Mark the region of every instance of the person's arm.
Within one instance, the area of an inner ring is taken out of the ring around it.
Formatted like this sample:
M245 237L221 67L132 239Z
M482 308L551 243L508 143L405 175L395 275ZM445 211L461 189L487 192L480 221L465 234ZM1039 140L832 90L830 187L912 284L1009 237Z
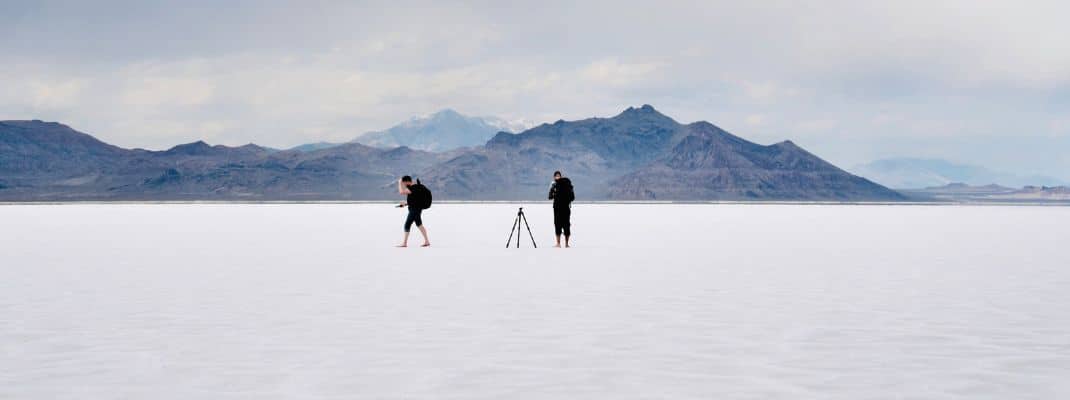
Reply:
M549 191L548 198L549 200L553 200L555 198L556 192L556 182L555 182L551 184Z
M398 191L400 195L407 195L411 194L411 190L409 190L409 188L403 184L401 180L399 179L397 183L398 185ZM402 201L399 205L398 207L404 207L408 206L406 201Z

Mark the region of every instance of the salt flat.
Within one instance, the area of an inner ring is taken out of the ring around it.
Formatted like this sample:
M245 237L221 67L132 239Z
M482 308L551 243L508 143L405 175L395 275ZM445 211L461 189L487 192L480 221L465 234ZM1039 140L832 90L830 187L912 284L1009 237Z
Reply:
M919 398L1062 399L1070 396L1070 207L752 205L575 205L574 212L575 249L550 249L552 219L548 204L526 205L539 248L503 249L516 204L437 204L424 214L434 247L396 249L404 211L380 204L196 205L103 205L0 206L0 399L352 399L711 399L858 399Z

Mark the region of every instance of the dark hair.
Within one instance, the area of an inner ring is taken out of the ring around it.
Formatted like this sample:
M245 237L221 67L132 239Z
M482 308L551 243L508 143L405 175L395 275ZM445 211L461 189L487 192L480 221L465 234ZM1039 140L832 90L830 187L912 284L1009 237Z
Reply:
M412 182L412 180L411 176L406 175L401 178L402 183L403 182Z
M555 171L553 175L556 176L562 176L562 175L561 171Z

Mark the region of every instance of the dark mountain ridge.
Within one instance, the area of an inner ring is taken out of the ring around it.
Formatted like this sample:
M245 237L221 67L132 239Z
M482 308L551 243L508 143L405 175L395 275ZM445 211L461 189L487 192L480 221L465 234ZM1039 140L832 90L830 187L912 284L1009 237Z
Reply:
M686 136L667 153L654 162L612 181L610 197L617 199L726 200L758 200L762 199L831 201L884 200L899 200L903 197L895 192L848 173L813 155L789 140L766 146L747 141L706 122L697 122L683 127Z
M498 134L474 154L448 161L431 171L426 181L451 196L503 199L523 199L540 198L553 171L562 170L576 182L581 198L625 200L736 200L889 201L905 200L902 195L862 178L850 174L815 156L789 141L767 146L754 144L705 121L682 125L647 105L637 108L630 107L617 116L541 125L516 135ZM487 184L494 185L490 190L475 189Z

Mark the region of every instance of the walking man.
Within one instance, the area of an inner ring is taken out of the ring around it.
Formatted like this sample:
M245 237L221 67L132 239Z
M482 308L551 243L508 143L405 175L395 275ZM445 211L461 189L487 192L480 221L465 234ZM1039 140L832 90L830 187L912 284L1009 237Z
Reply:
M575 198L573 187L569 178L563 177L561 171L555 171L553 177L553 182L550 187L549 195L549 199L553 201L554 219L556 242L555 248L561 248L561 235L564 234L566 248L570 247L570 240L571 232L570 227L571 203Z
M398 182L398 187L399 195L406 195L406 200L397 207L408 207L408 214L404 224L404 234L402 243L398 247L407 247L411 226L415 223L424 238L424 242L420 247L429 247L430 244L427 231L423 224L421 215L423 210L430 207L431 197L430 191L417 181L414 185L411 177L407 175L401 178Z

